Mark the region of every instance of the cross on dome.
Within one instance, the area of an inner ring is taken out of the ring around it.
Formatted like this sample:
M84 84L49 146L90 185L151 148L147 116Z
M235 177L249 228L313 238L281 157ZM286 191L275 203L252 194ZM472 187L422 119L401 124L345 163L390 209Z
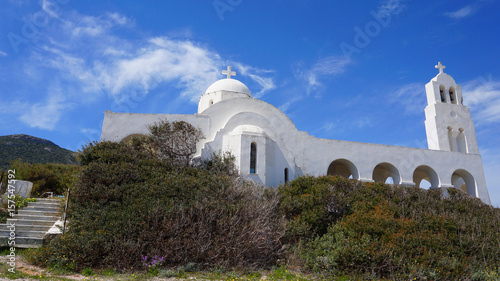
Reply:
M235 76L236 74L236 72L232 71L231 70L231 66L229 66L228 65L227 70L223 70L222 73L222 74L227 75L227 79L231 79L231 76Z
M435 66L436 69L439 69L439 74L442 74L443 73L443 69L444 69L447 67L441 64L443 63L439 62L438 65Z

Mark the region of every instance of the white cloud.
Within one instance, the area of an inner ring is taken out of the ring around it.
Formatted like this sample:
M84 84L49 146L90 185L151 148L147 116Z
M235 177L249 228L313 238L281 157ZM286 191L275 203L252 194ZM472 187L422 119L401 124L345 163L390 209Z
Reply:
M412 83L401 86L394 91L390 91L388 97L388 101L395 104L403 106L406 114L421 114L426 105L426 95L425 88L419 83Z
M2 51L0 51L0 56L7 56L7 53L6 53Z
M91 16L81 15L73 11L64 21L64 27L69 34L75 37L86 36L96 37L99 36L103 36L107 33L113 28L122 26L127 27L133 26L134 22L133 20L126 17L117 13L108 13L101 16Z
M319 60L308 70L298 72L298 76L303 79L307 81L307 90L308 94L312 91L316 89L323 84L320 81L321 78L342 74L351 63L351 61L343 56L329 56Z
M311 74L316 75L334 75L343 73L348 65L351 64L349 63L351 62L343 57L339 57L331 56L319 60L312 68L311 70Z
M225 60L221 59L218 53L200 44L185 38L174 39L166 36L161 36L139 40L129 40L122 36L117 35L116 28L122 28L121 32L129 32L135 21L117 13L107 13L100 16L85 16L74 11L58 12L59 23L45 27L45 36L41 36L23 63L24 74L29 81L57 82L64 87L64 93L56 94L40 90L40 94L48 96L42 101L35 104L29 103L20 119L31 126L49 130L53 129L59 119L67 104L90 104L102 99L106 95L113 99L113 105L119 107L132 99L137 102L146 98L152 91L161 87L165 89L161 95L174 95L172 99L186 98L195 103L210 84L223 77L220 71L227 66ZM276 88L271 71L247 65L241 62L233 62L243 77L247 77L255 84L251 89L257 99ZM50 3L48 0L42 3Z
M366 117L361 117L355 120L354 119L354 123L358 129L360 129L368 127L373 127L374 124L373 123L371 119L372 118Z
M98 17L81 15L75 12L69 12L61 16L62 25L50 32L31 57L34 61L27 64L26 74L40 73L40 66L55 70L68 82L75 86L76 90L86 94L79 97L91 102L97 97L108 94L119 104L133 97L135 100L144 98L151 90L168 83L170 89L178 89L179 96L186 97L195 102L211 83L222 78L221 70L225 68L225 64L218 54L206 47L186 39L174 39L164 36L146 38L142 41L130 41L115 35L114 28L120 26L131 27L134 21L117 13L108 13ZM276 87L269 71L250 66L240 62L235 62L243 76L249 77L258 86L251 90L258 99Z
M283 104L279 106L278 105L278 109L285 113L287 113L287 112L291 105L303 99L304 97L304 95L300 93L293 93L297 91L294 91L293 90L288 92L289 94L287 101ZM290 115L289 113L288 115Z
M279 106L278 109L285 113L288 109L290 107L291 103L292 102L288 101L287 102Z
M476 10L476 9L473 5L470 5L466 6L453 12L449 12L445 13L445 15L451 18L456 19L461 19L469 16L473 14Z
M181 96L186 96L193 100L197 99L211 83L222 77L219 75L222 64L218 55L202 48L189 41L178 41L163 37L158 37L150 39L147 46L139 50L129 58L118 59L113 61L111 65L102 65L96 72L96 77L102 84L114 97L119 99L120 96L126 94L126 89L134 89L142 91L146 95L150 88L154 87L163 82L174 82L181 91Z
M478 0L474 1L470 4L457 10L451 12L447 12L443 14L450 18L458 20L471 16L486 5L493 2L492 0Z
M262 74L268 74L274 72L270 70L265 70L254 67L237 62L231 62L241 73L241 74L245 76L249 76L252 80L261 86L261 90L252 94L256 98L261 98L267 92L276 88L276 86L272 78L263 76Z
M325 131L328 132L335 128L337 123L338 123L338 120L334 122L325 122L321 128L320 129L321 131Z
M90 136L99 136L101 133L101 131L97 129L91 128L84 128L80 129L80 132L85 135Z
M474 118L478 126L485 124L500 122L500 81L493 80L491 76L486 79L485 77L480 77L466 83L462 86L462 91L464 99L464 105L468 106L473 113Z
M129 25L134 24L134 21L131 19L119 14L120 13L108 13L107 16L109 19L113 20L116 24L121 25Z
M62 114L69 106L65 101L60 88L54 88L51 94L46 101L34 104L28 107L25 113L21 115L19 119L23 122L31 127L34 127L47 130L54 130Z

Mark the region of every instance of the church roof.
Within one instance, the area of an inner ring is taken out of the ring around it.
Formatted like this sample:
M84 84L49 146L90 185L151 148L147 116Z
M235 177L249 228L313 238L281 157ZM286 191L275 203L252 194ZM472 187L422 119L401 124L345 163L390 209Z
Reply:
M211 85L208 88L205 93L211 93L221 91L233 92L240 93L244 93L251 97L251 93L247 86L241 82L235 79L228 78L226 79L222 79L215 82Z

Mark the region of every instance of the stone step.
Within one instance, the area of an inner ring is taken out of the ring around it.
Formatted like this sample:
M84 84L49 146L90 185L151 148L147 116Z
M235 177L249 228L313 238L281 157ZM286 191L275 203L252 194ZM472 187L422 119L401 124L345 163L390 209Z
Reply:
M56 216L56 217L60 216L60 213L55 211L47 211L33 210L25 208L26 209L19 210L17 215L27 215L38 216L36 215L45 216Z
M14 233L15 233L15 237L23 237L38 238L42 238L45 236L46 232L47 231L38 231L22 230L18 230L17 227ZM11 231L5 230L0 230L0 239L5 238L7 238L11 235Z
M10 240L12 232L11 233L12 224L15 224L14 238L16 248L35 248L40 247L43 243L43 238L55 223L61 216L61 211L62 201L55 199L37 199L37 202L29 202L28 206L18 211L13 218L7 218L7 224L0 224L0 245L7 245Z
M42 225L25 225L19 224L19 226L16 222L15 226L15 230L18 231L44 231L44 232L48 231L51 227L52 226ZM11 226L6 224L0 224L0 231L10 231Z
M29 202L27 207L45 207L60 208L61 206L62 205L58 202Z
M14 246L18 248L35 248L39 247L43 245L43 238L39 238L27 237L16 236L14 240L13 241L15 241L15 245ZM8 242L12 241L7 238L0 238L0 245L9 245Z
M7 225L14 223L17 225L34 226L47 226L51 227L55 222L58 219L56 219L49 221L37 220L17 219L7 219Z
M61 200L59 199L43 198L36 198L36 202L50 202L48 203L55 202L61 202Z
M45 207L31 206L27 206L29 207L24 207L23 210L35 210L42 211L59 212L60 210L60 208L59 207L55 208L51 207Z
M13 217L16 219L21 220L33 220L44 221L48 221L55 222L58 218L58 216L49 216L31 215L21 214L17 214Z
M26 249L31 248L38 248L42 246L43 245L34 244L36 245L24 244L16 244L16 248Z

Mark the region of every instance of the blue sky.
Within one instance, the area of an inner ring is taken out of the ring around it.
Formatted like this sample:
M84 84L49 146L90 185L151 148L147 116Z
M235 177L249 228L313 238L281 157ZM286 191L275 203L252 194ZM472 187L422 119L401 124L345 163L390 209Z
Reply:
M0 135L24 133L51 140L62 147L76 151L87 142L99 139L105 109L117 112L192 114L196 112L198 98L212 82L225 77L219 72L230 64L237 73L236 78L245 83L256 97L272 104L285 112L299 129L317 137L423 148L427 147L424 124L426 100L424 85L439 72L434 67L440 60L463 89L464 102L471 109L491 199L495 206L500 206L500 76L500 35L500 2L495 0L461 1L444 0L426 1L405 0L323 1L279 1L234 0L182 1L6 0L0 2L0 89L1 96Z

